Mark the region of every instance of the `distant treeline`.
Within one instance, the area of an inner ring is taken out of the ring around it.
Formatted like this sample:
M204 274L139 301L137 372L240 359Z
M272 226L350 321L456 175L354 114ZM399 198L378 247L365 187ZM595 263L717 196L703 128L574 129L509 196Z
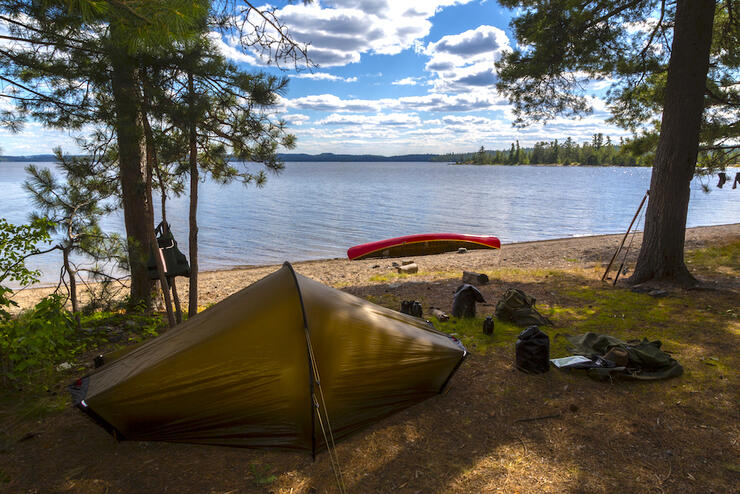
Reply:
M9 162L53 162L57 161L56 157L52 154L46 154L42 155L18 156L0 156L0 162L4 161Z
M316 155L293 153L287 153L283 154L278 154L278 158L286 162L416 162L445 161L438 159L441 155L433 154L414 154L391 156L372 155L368 154L360 155L344 154L324 153ZM0 156L0 162L4 161L11 162L53 162L57 161L56 157L51 154L46 155L16 156Z
M323 153L318 155L302 154L279 154L278 157L282 160L288 162L418 162L439 161L439 155L433 154L414 154L390 156L373 155L367 154L362 155Z
M610 166L631 166L650 165L628 150L621 138L618 144L613 143L610 137L599 133L594 135L592 141L579 144L569 137L563 141L555 140L548 142L538 142L533 147L521 148L518 140L507 149L495 150L487 150L482 147L477 152L467 153L451 153L439 156L431 161L447 161L462 164L495 165L557 164L565 165Z
M487 150L481 147L478 152L438 154L414 154L387 156L364 154L360 155L348 154L321 153L316 155L296 153L288 153L278 154L278 158L286 162L452 162L462 164L497 165L514 165L539 164L635 166L644 165L649 166L647 159L636 156L625 146L621 138L618 144L613 143L610 137L600 133L594 135L592 141L579 144L569 137L563 141L538 142L533 147L521 148L518 140L507 149L495 150ZM55 155L32 155L30 156L0 156L0 161L17 162L56 162Z

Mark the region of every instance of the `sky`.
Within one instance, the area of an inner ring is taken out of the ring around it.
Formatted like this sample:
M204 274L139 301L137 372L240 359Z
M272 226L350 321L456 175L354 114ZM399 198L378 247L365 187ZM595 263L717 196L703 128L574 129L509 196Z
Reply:
M282 74L290 78L288 90L281 98L277 110L297 139L296 148L291 152L315 154L326 152L338 153L394 155L424 153L471 152L480 148L493 149L507 148L517 138L522 146L531 146L536 142L571 137L580 142L589 140L594 133L602 133L616 139L629 133L605 121L609 115L603 99L606 83L596 83L589 86L593 113L583 118L561 118L522 129L514 128L511 107L505 97L497 92L495 62L516 44L509 26L512 14L493 0L316 0L307 6L301 2L283 3L276 13L296 41L309 44L309 55L318 68L280 71L266 66L255 57L235 49L233 40L214 34L213 38L226 56L247 70L264 70ZM30 122L22 133L14 135L0 128L0 148L5 155L46 154L58 145L71 154L78 151L73 135Z

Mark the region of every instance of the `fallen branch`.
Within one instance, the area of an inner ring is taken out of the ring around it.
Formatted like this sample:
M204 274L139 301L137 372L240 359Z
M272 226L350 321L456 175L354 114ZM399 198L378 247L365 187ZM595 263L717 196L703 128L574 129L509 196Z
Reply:
M527 418L519 419L518 419L513 422L525 422L536 421L540 420L558 418L562 418L561 414L559 413L555 413L557 414L552 414L543 416Z

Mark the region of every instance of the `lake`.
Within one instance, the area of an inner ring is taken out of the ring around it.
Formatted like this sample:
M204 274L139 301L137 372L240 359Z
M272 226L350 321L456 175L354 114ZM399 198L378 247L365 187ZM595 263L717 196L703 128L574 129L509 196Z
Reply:
M224 186L208 181L201 184L199 212L200 266L202 270L223 269L240 265L274 263L346 256L347 247L384 238L424 232L452 232L498 236L503 243L624 232L649 185L651 170L647 168L615 167L484 166L391 162L374 163L290 162L280 175L269 175L266 187L259 189L235 184ZM732 180L737 169L727 170L730 179L723 189L716 189L717 177L693 180L688 218L688 227L740 222L740 188L732 190ZM12 223L25 223L32 208L22 185L26 163L0 163L0 215ZM184 196L168 201L168 218L182 251L187 254L188 216L188 198ZM59 258L46 257L32 260L31 265L42 270L44 283L56 281L60 264ZM107 231L123 232L122 213L105 219L103 226ZM702 191L702 180L710 185L710 193Z

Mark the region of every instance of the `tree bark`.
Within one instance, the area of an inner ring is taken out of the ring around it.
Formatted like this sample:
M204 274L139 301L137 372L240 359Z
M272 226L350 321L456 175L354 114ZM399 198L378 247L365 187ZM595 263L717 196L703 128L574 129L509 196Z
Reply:
M191 273L189 280L189 291L188 316L191 317L197 314L198 304L198 235L197 214L199 173L197 159L197 139L194 118L194 108L195 98L194 81L192 73L188 73L188 90L190 99L191 111L191 119L189 131L189 152L190 186L189 231L189 252Z
M147 195L145 173L146 166L142 149L142 131L139 115L140 100L137 84L135 60L125 51L125 43L112 53L112 91L115 107L115 130L118 144L120 176L124 220L128 242L128 254L131 273L130 302L132 306L143 304L146 308L150 308L151 300L152 283L149 278L146 263L148 257L151 234L150 229L150 205ZM111 27L111 43L115 42L115 28Z
M665 280L684 286L695 285L696 281L684 264L685 229L690 195L690 183L694 173L698 150L699 134L704 106L704 97L712 36L715 0L678 0L676 8L674 35L665 91L661 130L651 178L650 198L646 212L644 237L635 270L629 281L632 285L650 280Z
M76 315L78 314L79 310L77 295L76 282L76 272L72 269L71 264L69 260L69 256L70 248L62 248L63 258L63 264L66 271L69 277L69 287L70 299L72 307L72 312Z

